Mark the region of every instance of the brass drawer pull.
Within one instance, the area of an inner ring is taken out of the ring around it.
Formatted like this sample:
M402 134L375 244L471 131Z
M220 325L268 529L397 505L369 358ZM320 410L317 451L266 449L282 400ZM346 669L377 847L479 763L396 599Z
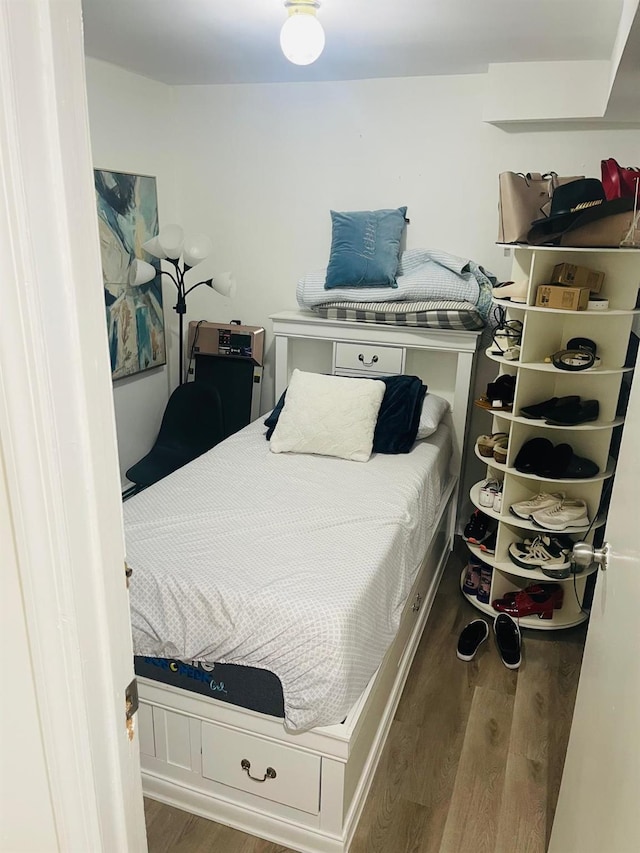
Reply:
M358 360L365 366L370 366L378 362L378 355L373 355L370 361L366 361L364 356L361 352L358 356Z
M271 767L267 767L265 775L261 778L256 777L251 775L250 770L251 765L249 760L245 759L241 759L241 768L246 772L250 779L257 782L263 782L269 779L275 779L277 774L275 770Z

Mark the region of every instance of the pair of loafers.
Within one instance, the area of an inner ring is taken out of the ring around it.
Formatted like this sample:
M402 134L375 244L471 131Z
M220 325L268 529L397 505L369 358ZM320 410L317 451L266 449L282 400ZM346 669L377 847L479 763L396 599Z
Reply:
M521 636L519 627L515 620L507 613L499 613L494 619L494 633L498 649L503 663L508 669L518 669L521 662ZM476 619L469 623L462 631L458 641L457 656L461 660L470 661L474 658L479 646L489 637L489 627L486 621L482 619Z
M522 408L519 414L530 419L544 419L547 424L562 426L574 426L597 420L599 415L599 403L596 399L583 401L576 394L562 397L554 397L536 404Z
M526 442L519 451L514 462L515 469L521 473L532 474L549 479L586 479L596 476L599 472L599 468L593 461L575 454L571 446L565 442L554 446L547 438L537 437Z

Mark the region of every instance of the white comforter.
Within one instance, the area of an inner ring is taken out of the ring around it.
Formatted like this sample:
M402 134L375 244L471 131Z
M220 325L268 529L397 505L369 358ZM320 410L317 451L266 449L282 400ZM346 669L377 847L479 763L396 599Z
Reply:
M127 560L133 571L129 589L135 654L242 664L272 670L280 679L284 693L286 725L291 729L304 729L342 721L374 673L397 631L402 608L423 556L448 472L449 434L445 427L405 455L374 455L367 464L319 456L270 453L262 422L258 420L194 462L124 503Z

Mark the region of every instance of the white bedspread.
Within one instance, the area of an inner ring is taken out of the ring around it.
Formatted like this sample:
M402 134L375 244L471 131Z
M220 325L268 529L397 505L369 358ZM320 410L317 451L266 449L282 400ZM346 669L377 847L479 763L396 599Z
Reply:
M261 418L195 461L124 503L127 561L133 570L130 592L134 650L141 655L243 664L272 670L283 684L286 725L293 730L341 722L364 689L397 632L402 608L423 557L442 492L448 478L450 442L446 426L404 455L373 455L367 463L307 455L270 453Z

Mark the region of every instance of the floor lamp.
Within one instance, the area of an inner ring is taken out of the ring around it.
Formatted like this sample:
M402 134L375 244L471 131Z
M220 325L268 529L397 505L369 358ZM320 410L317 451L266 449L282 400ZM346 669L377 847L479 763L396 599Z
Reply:
M142 244L142 248L149 254L172 265L173 271L162 270L158 271L151 263L135 258L131 264L129 274L129 286L137 286L149 282L157 275L167 275L173 282L177 290L177 300L174 308L179 318L179 385L185 383L184 358L184 315L186 311L186 296L195 289L203 284L232 299L237 289L231 272L226 272L214 277L211 261L212 242L208 236L201 234L185 237L182 227L175 225L169 225L160 230L159 234Z

